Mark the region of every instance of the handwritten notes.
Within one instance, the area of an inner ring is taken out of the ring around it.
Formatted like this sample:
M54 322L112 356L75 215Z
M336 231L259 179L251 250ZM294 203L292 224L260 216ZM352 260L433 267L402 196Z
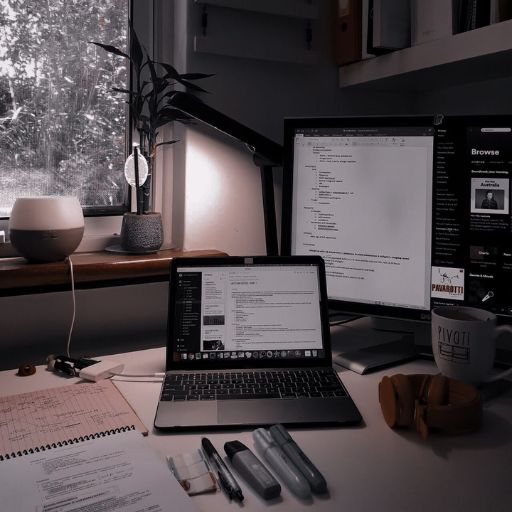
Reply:
M104 380L94 383L82 383L4 397L0 397L0 456L55 444L93 434L133 425L136 429L145 434L148 432L129 404L110 380Z

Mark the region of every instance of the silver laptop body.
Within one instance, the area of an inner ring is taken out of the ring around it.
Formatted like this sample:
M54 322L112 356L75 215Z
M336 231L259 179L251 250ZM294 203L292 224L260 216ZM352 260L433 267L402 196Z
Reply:
M268 425L279 423L286 425L325 425L358 424L362 419L357 408L332 367L324 262L319 256L259 257L177 258L171 262L166 370L166 380L163 384L154 423L155 429L164 430L219 428Z

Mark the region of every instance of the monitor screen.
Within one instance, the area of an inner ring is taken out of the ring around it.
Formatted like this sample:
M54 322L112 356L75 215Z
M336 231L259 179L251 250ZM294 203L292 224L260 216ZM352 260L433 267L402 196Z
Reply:
M362 117L285 119L285 147L282 242L283 254L314 254L322 256L326 262L327 288L331 308L352 313L427 320L432 306L450 304L482 307L501 315L512 315L512 295L506 285L512 275L512 224L509 209L510 175L512 171L512 117L500 116L426 117Z

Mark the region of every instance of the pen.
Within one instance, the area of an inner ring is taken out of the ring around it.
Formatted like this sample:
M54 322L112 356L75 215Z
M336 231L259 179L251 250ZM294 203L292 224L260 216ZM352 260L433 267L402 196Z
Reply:
M311 461L295 442L286 429L280 423L269 427L269 432L274 440L295 464L304 475L309 483L314 493L323 493L327 492L327 485L323 476Z
M263 455L266 460L292 492L302 499L307 499L311 497L311 489L308 481L295 465L283 451L274 441L269 431L264 428L258 428L252 433L255 446Z
M243 501L244 499L241 489L233 476L208 438L202 438L202 447L208 458L216 467L220 484L230 499L236 498L239 501Z

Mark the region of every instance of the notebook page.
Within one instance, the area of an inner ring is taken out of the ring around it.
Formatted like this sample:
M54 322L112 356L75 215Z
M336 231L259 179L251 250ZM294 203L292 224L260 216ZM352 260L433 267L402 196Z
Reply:
M142 433L147 434L147 430L128 403L110 380L104 380L94 383L82 383L4 397L0 397L0 456L64 441L114 429L133 425Z
M130 430L79 442L0 462L3 477L0 481L0 494L2 498L2 510L78 512L104 511L135 512L165 512L169 511L190 512L197 510L190 499L174 477L163 459L159 458L139 432Z

